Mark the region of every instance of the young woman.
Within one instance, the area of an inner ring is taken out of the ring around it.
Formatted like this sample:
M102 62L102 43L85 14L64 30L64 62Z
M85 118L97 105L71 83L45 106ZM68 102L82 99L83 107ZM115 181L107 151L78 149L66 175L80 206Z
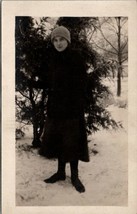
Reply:
M48 59L48 65L45 69L45 75L43 72L42 82L44 87L48 87L47 119L42 137L42 144L40 150L40 154L45 156L48 158L58 158L58 168L56 173L49 178L45 179L45 183L54 183L61 180L65 180L66 176L65 169L66 163L70 162L71 176L71 181L76 190L81 193L85 191L85 188L78 176L78 164L79 160L86 162L90 161L89 160L87 141L85 124L84 121L84 114L86 78L86 66L79 52L71 49L71 39L69 30L65 26L60 26L55 28L51 34L51 41L53 45L54 49L50 55Z

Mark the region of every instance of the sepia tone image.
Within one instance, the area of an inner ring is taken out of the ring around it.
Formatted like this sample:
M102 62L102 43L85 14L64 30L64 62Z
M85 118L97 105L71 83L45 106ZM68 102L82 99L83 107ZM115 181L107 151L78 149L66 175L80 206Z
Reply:
M75 17L71 16L49 17L21 16L15 16L15 66L16 70L15 83L15 101L16 113L15 117L16 125L15 159L16 163L16 206L121 206L125 207L128 206L128 17L124 16L103 17Z

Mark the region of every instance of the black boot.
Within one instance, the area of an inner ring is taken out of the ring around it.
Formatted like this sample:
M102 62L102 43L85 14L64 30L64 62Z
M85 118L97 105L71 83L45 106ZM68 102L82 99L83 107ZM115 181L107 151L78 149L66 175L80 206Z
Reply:
M78 177L78 161L72 161L71 163L70 161L71 173L71 181L76 190L81 193L84 192L85 192L85 187L84 186Z
M61 180L65 180L66 178L65 169L66 163L59 160L58 161L58 169L57 173L53 174L50 178L44 180L44 182L49 183L54 183Z

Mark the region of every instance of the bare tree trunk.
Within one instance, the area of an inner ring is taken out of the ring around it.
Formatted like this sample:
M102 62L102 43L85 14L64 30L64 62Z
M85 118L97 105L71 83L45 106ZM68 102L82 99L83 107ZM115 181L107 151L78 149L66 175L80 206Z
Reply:
M119 65L118 69L117 80L117 96L121 96L121 67Z
M118 22L118 35L117 33L118 37L118 67L117 82L117 96L121 96L121 77L122 69L121 54L122 56L121 49L121 24L120 26L121 17L117 17L119 18L116 18Z
M40 147L41 142L40 141L38 131L38 121L36 115L36 105L34 100L33 99L33 95L31 94L33 94L31 86L29 89L30 95L30 99L32 106L32 112L33 112L32 116L33 130L33 139L32 143L33 147L38 148L36 147Z
M41 142L40 141L38 131L38 122L36 117L34 114L33 119L33 139L32 143L33 147L38 148L36 147L40 147Z

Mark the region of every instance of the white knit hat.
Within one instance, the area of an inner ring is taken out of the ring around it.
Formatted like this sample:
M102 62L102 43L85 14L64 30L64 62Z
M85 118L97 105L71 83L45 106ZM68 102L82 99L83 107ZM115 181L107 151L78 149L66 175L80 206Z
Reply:
M51 36L51 40L53 43L53 39L58 36L65 38L70 44L71 40L70 33L69 31L66 27L62 26L58 26L60 27L57 27L52 31Z

